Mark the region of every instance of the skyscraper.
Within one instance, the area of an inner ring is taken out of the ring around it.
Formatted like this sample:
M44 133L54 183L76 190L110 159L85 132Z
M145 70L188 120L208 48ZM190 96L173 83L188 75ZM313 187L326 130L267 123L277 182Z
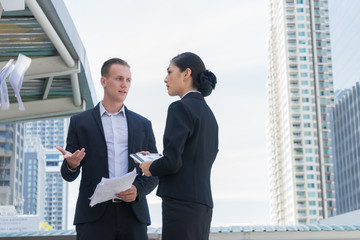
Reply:
M40 220L44 220L44 214L45 174L45 157L44 150L39 137L25 137L24 166L24 189L23 193L24 199L24 209L23 213L27 215L38 215Z
M23 214L23 181L24 163L23 159L24 131L24 123L19 123L17 124L12 124L0 125L0 205L10 205L14 206L18 214Z
M341 98L336 101L332 116L333 116L333 131L334 141L333 141L335 177L336 195L336 201L337 213L341 214L360 209L360 191L359 187L360 181L360 132L359 128L360 124L360 83L358 82L350 89L344 90Z
M60 172L60 168L63 160L63 156L58 150L54 149L45 150L46 166L46 172L45 195L45 210L44 214L45 216L45 220L55 229L59 230L63 229L67 229L67 209L68 203L67 199L68 195L68 183L65 181L63 179Z
M59 118L55 119L49 119L30 122L25 122L25 131L27 137L38 137L41 143L44 148L43 157L45 160L45 194L43 195L44 199L44 218L53 228L58 230L67 228L67 209L68 187L68 183L63 180L60 171L60 167L63 160L63 155L54 147L59 146L64 147L65 143L69 119L67 118ZM32 156L34 156L34 153L26 153Z
M268 106L267 139L269 166L270 190L270 216L273 224L310 224L335 214L335 196L331 150L330 122L329 111L333 105L333 84L328 5L328 0L270 0L270 36L268 44L268 79L267 84Z
M26 131L26 136L39 136L42 144L44 148L49 149L53 149L57 146L64 147L66 139L66 135L69 122L69 118L54 118L56 119L51 119L34 121L25 123Z

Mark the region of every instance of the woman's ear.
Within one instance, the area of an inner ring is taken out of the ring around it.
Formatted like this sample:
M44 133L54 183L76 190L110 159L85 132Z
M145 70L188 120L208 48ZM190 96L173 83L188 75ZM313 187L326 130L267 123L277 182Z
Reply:
M184 77L186 78L190 78L191 76L191 70L192 69L189 68L185 69L184 73L185 71Z

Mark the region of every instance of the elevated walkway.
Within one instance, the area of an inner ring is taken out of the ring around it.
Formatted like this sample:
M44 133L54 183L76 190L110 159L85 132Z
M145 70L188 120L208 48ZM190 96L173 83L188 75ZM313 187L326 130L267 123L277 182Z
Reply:
M0 71L11 58L16 62L18 55L21 54L31 58L31 65L25 73L20 94L26 110L20 112L14 91L7 78L6 82L8 90L10 107L8 110L0 110L0 124L45 118L66 117L93 107L97 103L95 90L91 76L85 49L82 43L68 11L63 1L55 0L0 0Z

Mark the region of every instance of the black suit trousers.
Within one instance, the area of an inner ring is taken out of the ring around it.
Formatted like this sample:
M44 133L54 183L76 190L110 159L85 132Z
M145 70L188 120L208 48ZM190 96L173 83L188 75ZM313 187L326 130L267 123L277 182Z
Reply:
M147 224L140 223L134 215L132 210L130 204L123 202L114 203L109 201L103 216L95 222L90 222L76 225L77 240L148 240L147 231Z
M178 200L166 197L163 197L162 200L163 222L162 231L162 240L209 240L210 227L212 215L212 208L202 204Z

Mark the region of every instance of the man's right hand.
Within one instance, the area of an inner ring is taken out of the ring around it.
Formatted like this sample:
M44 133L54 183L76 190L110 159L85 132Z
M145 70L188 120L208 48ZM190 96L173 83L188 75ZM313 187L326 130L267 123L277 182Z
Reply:
M60 151L63 154L64 160L65 158L70 169L75 170L80 164L86 153L85 152L85 148L80 149L82 150L77 150L76 152L72 153L58 146L55 148Z

